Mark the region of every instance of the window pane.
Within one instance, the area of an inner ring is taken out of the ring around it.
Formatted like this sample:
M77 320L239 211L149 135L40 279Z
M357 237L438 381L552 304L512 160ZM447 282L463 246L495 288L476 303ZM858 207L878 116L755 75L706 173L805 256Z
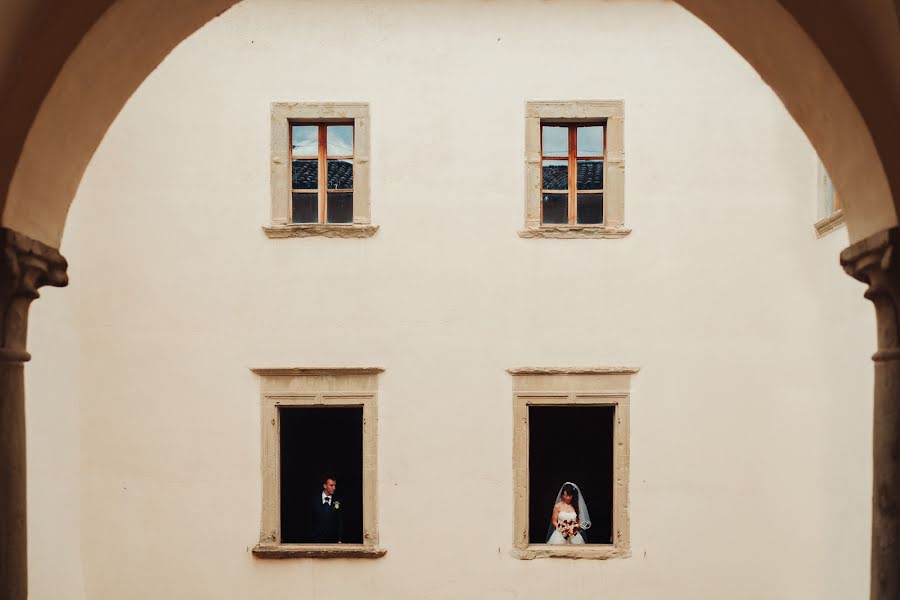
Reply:
M318 222L318 193L295 193L292 193L292 223L314 223Z
M568 223L568 194L543 194L542 201L542 224L564 224Z
M599 160L577 160L577 188L580 190L599 190L603 189L603 161Z
M353 164L352 160L329 160L327 162L328 173L327 174L327 189L353 189Z
M315 159L294 159L292 162L292 189L317 189L318 185L318 161Z
M603 126L585 126L577 128L577 156L599 156L603 155Z
M353 155L353 125L331 125L327 127L327 154L330 156L346 156Z
M327 195L327 223L352 223L353 218L352 211L352 200L353 196L352 192L329 192Z
M568 128L563 126L542 126L542 154L545 156L568 156Z
M568 161L562 161L554 160L552 161L543 161L542 176L542 188L548 190L564 190L568 189Z
M577 197L577 224L601 224L603 221L603 194L588 194L580 193Z
M294 125L292 128L292 154L295 156L314 156L318 154L318 126L312 125Z

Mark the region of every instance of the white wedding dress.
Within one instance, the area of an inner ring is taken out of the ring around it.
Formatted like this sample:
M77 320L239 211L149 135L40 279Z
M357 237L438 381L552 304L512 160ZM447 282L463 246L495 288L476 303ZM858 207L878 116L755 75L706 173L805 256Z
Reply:
M554 530L550 536L546 543L555 545L566 544L586 544L580 532L574 536L567 540L559 530ZM559 521L568 520L576 520L577 516L576 512L564 512L560 511L557 516Z

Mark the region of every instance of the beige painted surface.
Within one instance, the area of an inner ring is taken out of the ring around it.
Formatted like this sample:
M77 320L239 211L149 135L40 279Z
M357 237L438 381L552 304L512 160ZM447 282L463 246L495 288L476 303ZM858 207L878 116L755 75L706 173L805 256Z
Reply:
M49 291L34 306L30 346L36 360L28 367L31 589L34 600L282 597L329 598L548 598L563 594L637 599L865 598L868 588L872 317L860 286L840 271L836 255L847 243L845 228L815 240L815 159L811 147L770 90L733 50L687 13L667 3L498 2L461 8L458 3L391 4L244 2L182 44L130 100L89 166L73 210L64 251L73 266L71 288ZM511 366L630 365L641 367L631 387L630 526L632 557L612 561L519 561L513 557ZM378 560L259 560L250 553L260 536L261 486L259 381L248 367L261 366L378 365L378 534L386 555ZM627 106L626 238L590 240L522 239L524 101L546 99L621 98ZM371 208L380 232L369 239L268 239L259 227L270 219L269 158L270 102L368 102L371 115ZM562 62L546 49L565 43L589 57L601 38L608 53L585 64ZM307 60L313 49L329 60Z

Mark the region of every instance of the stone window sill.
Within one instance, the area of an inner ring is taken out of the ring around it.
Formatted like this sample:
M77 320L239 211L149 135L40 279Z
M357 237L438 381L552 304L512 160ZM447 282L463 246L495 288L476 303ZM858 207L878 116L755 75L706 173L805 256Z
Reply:
M820 238L836 229L841 225L845 223L845 218L843 209L838 209L830 215L816 222L815 226L817 237Z
M631 550L623 548L619 548L613 545L586 545L582 546L560 545L529 545L523 548L514 548L513 555L516 559L529 560L543 558L559 558L582 559L604 560L618 558L626 558L631 556Z
M631 229L622 227L616 227L585 225L561 225L553 226L530 227L518 232L519 236L523 238L545 238L568 239L583 239L622 238L631 233Z
M259 544L252 549L252 553L258 558L267 559L314 558L326 559L333 558L379 558L385 555L387 550L382 548L357 544Z
M323 237L334 238L368 238L373 236L379 228L377 225L365 224L289 224L285 225L275 225L263 226L263 230L269 238Z

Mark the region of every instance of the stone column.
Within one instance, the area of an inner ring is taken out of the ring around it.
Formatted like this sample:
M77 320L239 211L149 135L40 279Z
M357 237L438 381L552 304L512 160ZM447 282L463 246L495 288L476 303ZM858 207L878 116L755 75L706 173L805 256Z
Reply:
M0 600L25 600L27 595L26 494L25 418L24 407L24 362L31 358L25 349L29 306L39 295L37 289L44 285L63 286L67 285L66 262L58 251L11 230L0 227L0 331Z
M875 304L878 339L878 350L873 356L875 371L873 450L874 465L873 498L873 522L870 599L875 600L900 600L900 319L898 313L900 304L900 228L893 228L874 235L848 247L841 253L841 263L847 273L868 285L865 296Z

